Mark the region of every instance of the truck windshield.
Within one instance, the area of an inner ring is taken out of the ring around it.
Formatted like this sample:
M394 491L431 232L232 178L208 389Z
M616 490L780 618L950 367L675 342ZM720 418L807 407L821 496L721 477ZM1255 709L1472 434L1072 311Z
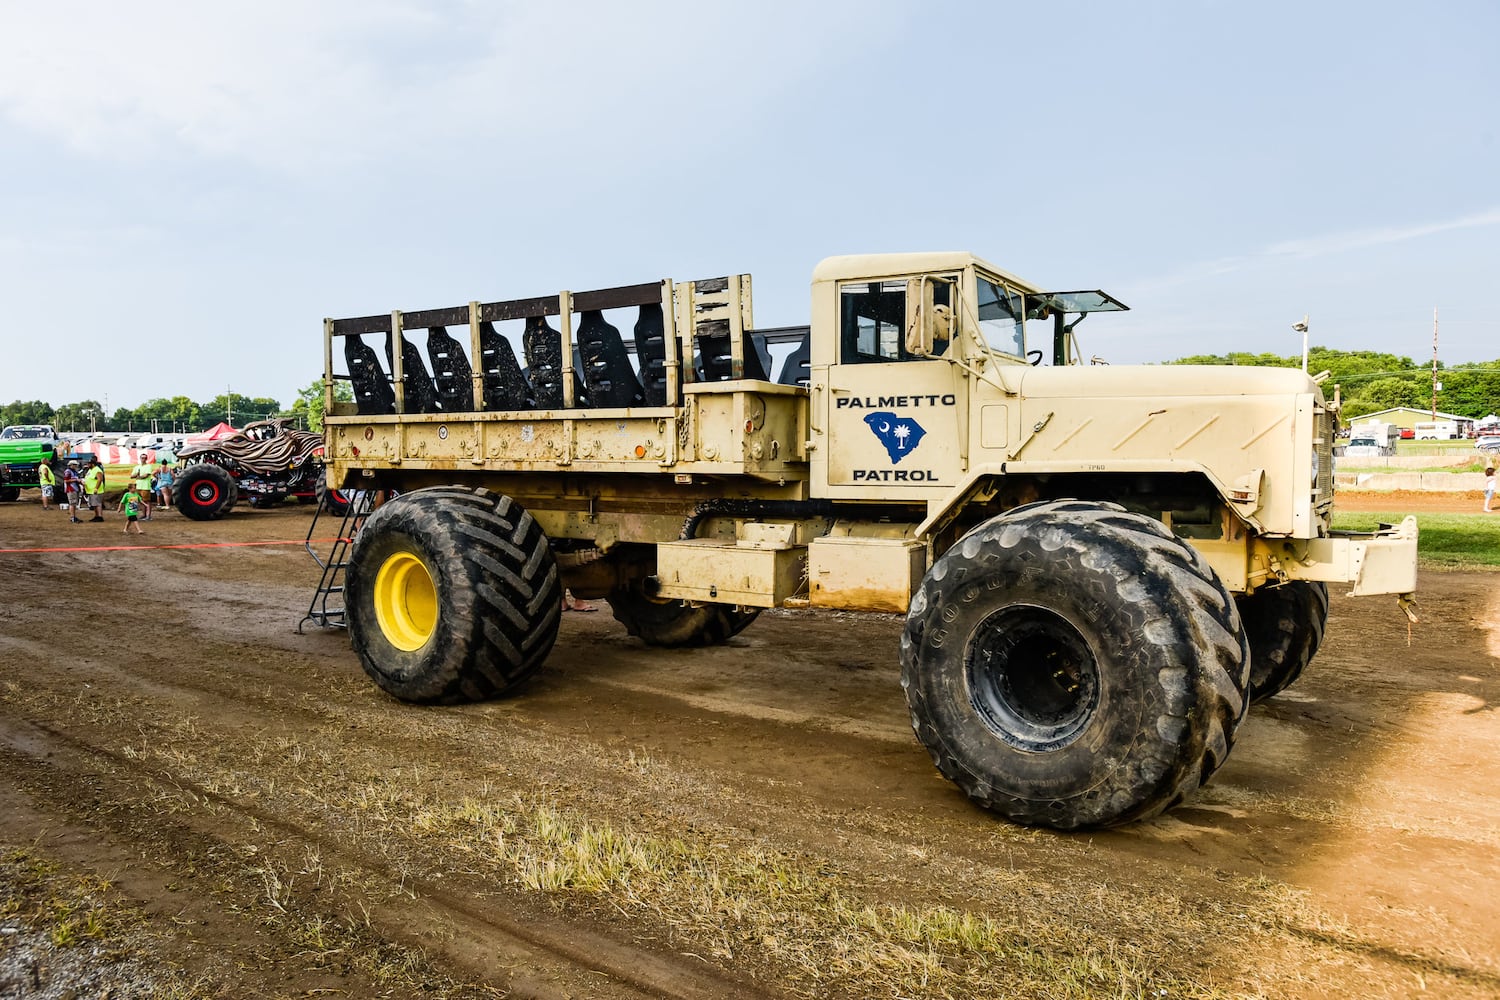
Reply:
M7 427L0 434L0 438L13 439L37 439L49 437L46 427Z
M977 275L977 313L979 327L988 346L999 353L1018 358L1025 357L1024 322L1024 297L981 275Z

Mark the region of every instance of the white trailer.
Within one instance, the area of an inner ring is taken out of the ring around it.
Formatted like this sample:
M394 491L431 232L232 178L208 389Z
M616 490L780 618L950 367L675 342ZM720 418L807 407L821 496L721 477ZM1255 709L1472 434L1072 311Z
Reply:
M1389 457L1395 454L1401 431L1395 425L1378 421L1352 425L1349 443L1345 447L1343 453L1344 457Z
M1418 422L1414 425L1415 439L1420 440L1445 440L1458 439L1461 435L1459 426L1457 421L1449 420L1427 421Z

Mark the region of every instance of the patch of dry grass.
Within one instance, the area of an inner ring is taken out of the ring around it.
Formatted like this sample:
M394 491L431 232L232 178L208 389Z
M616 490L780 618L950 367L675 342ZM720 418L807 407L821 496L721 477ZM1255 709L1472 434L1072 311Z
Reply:
M980 905L909 904L895 882L890 897L824 857L775 851L729 830L696 824L672 835L646 825L631 829L543 794L469 787L469 794L451 794L443 775L393 768L336 753L312 733L223 741L190 715L152 721L147 702L137 706L111 705L107 714L130 713L135 736L117 752L135 764L164 766L174 787L158 787L150 807L164 815L223 811L220 795L337 828L386 861L392 880L405 890L407 872L419 878L456 870L538 895L565 909L623 916L643 932L652 922L671 931L674 949L740 969L759 969L780 984L811 995L962 997L985 995L1054 998L1222 997L1229 995L1163 959L1163 934L1153 929L1139 940L1069 921L1068 911L1049 912L1051 889L1031 881ZM359 961L361 971L384 984L399 988L425 960L392 947L358 914L320 889L343 877L346 900L390 890L358 873L330 873L313 864L270 860L275 851L250 849L195 863L228 894L253 893L264 924L298 946L335 964ZM596 765L627 771L651 784L681 781L669 766L632 753ZM1138 902L1100 886L1103 911L1126 912ZM74 709L97 723L100 705L79 702Z
M1214 998L1227 994L1162 966L1148 952L1043 919L1006 919L949 905L913 905L868 898L856 881L824 859L791 855L696 828L679 837L629 830L556 804L543 795L489 794L447 797L432 793L422 774L407 772L355 776L341 770L299 770L281 776L254 769L270 758L307 760L315 751L281 736L240 744L229 758L189 720L178 718L121 754L135 760L158 762L204 791L285 807L288 795L328 817L343 814L360 839L389 857L393 876L407 870L413 846L451 868L502 881L570 908L581 905L632 918L648 917L673 932L674 948L734 967L774 967L795 989L811 994L961 997L989 994L1060 998L1173 996ZM262 921L296 946L337 967L349 963L384 986L400 988L420 977L423 959L384 942L374 928L320 893L340 880L349 897L383 890L355 874L330 871L314 856L297 863L274 862L252 847L239 853L238 876L257 886ZM165 814L218 807L185 786L154 803ZM639 771L647 762L633 756L622 765Z
M0 918L15 918L34 928L44 930L52 944L61 948L71 947L87 942L101 942L110 937L117 920L109 906L112 886L108 881L64 877L54 863L29 850L14 849L0 859Z
M410 818L412 829L424 836L443 838L451 851L496 859L526 889L556 898L590 896L621 912L648 912L678 932L681 947L697 946L726 964L754 958L788 968L804 989L817 995L834 986L864 995L951 997L1017 995L1054 998L1175 996L1213 997L1227 994L1146 965L1140 956L1067 938L1037 940L1035 928L948 906L864 902L835 870L766 849L633 833L571 813L546 802L516 795L502 801L470 798L422 806Z
M900 871L894 852L924 853L901 830L879 830L893 845L888 881L879 858L839 863L850 854L779 850L694 806L653 803L723 801L731 790L698 791L705 777L631 750L563 745L533 731L505 762L453 772L393 765L394 753L349 752L346 717L228 740L207 721L186 716L153 720L149 700L123 707L136 734L119 753L134 763L156 765L183 785L151 804L163 813L224 808L193 788L252 804L352 844L358 853L383 860L386 875L334 870L319 856L279 861L272 834L250 833L249 848L206 872L253 893L262 920L295 946L334 965L348 965L396 989L421 977L422 955L390 946L358 902L407 891L408 879L462 878L544 899L568 913L617 919L627 934L661 943L664 928L673 948L812 996L1021 996L1046 998L1253 997L1295 989L1297 969L1356 959L1362 942L1280 883L1225 878L1216 892L1131 884L1128 871L1103 872L1076 841L1060 841L1053 859L1080 858L1079 871L1039 873L931 852L917 873ZM473 716L391 711L376 721L420 729L424 742L480 743ZM997 825L990 844L1000 858L1004 841L1044 850L1050 835ZM1227 969L1228 989L1213 980L1210 968ZM11 690L10 697L29 701L45 694ZM1274 969L1257 960L1275 954Z
M36 848L10 845L0 855L0 928L0 966L9 965L7 951L18 948L22 966L30 965L33 986L44 985L51 995L76 995L80 986L96 988L106 982L123 991L149 1000L172 993L186 982L177 970L156 960L144 915L121 897L109 880L68 873ZM18 983L0 973L0 988Z

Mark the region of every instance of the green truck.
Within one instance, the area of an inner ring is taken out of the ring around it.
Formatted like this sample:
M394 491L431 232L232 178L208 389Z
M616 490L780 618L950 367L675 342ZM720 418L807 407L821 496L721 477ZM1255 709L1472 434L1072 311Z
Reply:
M45 463L51 465L60 474L64 452L55 429L49 425L11 425L0 430L0 466L6 474L0 478L0 501L9 502L18 500L20 489L38 487L38 465Z

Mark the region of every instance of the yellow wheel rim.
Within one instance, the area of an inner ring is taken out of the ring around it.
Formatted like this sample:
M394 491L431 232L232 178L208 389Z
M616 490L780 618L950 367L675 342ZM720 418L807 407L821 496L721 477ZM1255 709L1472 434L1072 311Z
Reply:
M396 648L408 652L417 650L427 643L435 631L438 617L438 604L436 590L429 571L420 558L410 552L397 552L387 558L377 572L373 593L375 614L383 635Z

